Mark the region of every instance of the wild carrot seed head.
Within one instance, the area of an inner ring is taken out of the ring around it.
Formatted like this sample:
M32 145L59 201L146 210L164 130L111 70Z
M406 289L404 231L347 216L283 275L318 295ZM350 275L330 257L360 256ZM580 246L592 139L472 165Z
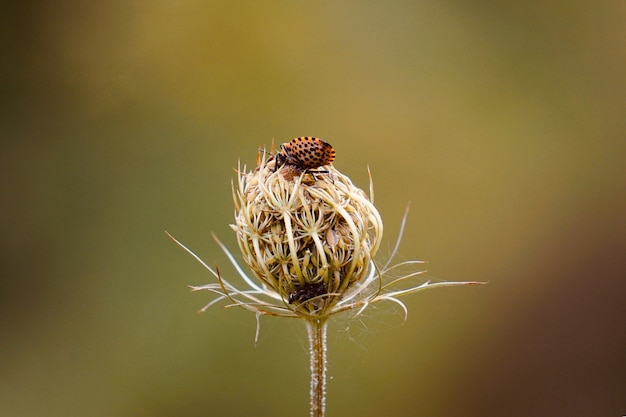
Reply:
M294 171L290 165L279 166L275 157L268 158L262 155L256 168L249 172L238 172L238 187L233 190L236 208L234 228L245 263L249 265L255 276L271 290L279 294L285 305L298 315L326 317L349 289L363 278L375 253L379 248L383 232L383 225L380 215L366 194L352 183L350 179L331 165L323 172Z

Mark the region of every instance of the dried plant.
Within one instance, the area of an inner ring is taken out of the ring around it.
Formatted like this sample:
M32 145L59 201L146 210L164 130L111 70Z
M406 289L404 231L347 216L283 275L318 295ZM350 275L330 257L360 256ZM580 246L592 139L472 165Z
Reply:
M374 204L373 186L370 174L369 196L330 163L335 157L331 146L316 138L298 138L282 146L280 153L260 151L255 169L248 171L245 166L237 169L237 183L232 185L235 210L235 222L231 227L235 232L243 260L252 272L252 278L247 274L230 251L213 235L217 243L224 252L241 280L240 285L224 278L218 268L211 268L188 248L168 234L178 244L200 262L218 281L191 289L213 292L216 296L202 311L221 301L256 313L257 321L263 315L304 319L308 331L311 359L310 416L324 417L326 392L326 336L328 318L349 310L356 318L373 302L392 301L403 308L405 319L409 311L399 297L429 288L475 284L479 282L421 282L417 285L410 279L425 272L420 266L424 261L405 261L393 264L404 231L408 209L403 217L398 238L388 260L381 265L374 260L383 237L383 222ZM408 268L412 270L398 277L397 272ZM311 162L306 153L313 153Z

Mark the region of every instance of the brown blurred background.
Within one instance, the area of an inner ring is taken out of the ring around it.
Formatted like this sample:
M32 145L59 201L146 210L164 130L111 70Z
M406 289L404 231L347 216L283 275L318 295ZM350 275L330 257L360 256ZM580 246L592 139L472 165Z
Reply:
M328 416L621 416L626 414L626 105L625 2L618 0L551 2L365 1L178 2L142 1L22 2L0 7L1 142L0 416L53 416L307 416L308 366L304 325L286 320L264 318L258 347L254 348L254 316L236 308L195 313L211 299L208 293L190 293L186 285L214 281L197 263L164 236L167 229L230 277L234 273L209 236L212 230L234 249L230 184L238 159L253 165L258 147L304 135L318 136L332 143L337 152L336 167L367 188L367 165L374 175L377 204L385 221L388 255L407 201L413 203L400 259L427 259L432 279L489 281L489 285L436 290L408 297L409 317L405 325L393 305L380 305L355 322L341 317L331 327Z

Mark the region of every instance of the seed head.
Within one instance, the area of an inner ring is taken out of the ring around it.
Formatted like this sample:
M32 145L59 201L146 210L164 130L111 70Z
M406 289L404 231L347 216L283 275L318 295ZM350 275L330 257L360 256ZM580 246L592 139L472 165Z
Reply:
M404 261L393 264L401 241L408 213L407 206L396 242L387 261L380 264L373 259L380 246L383 232L383 222L373 203L373 185L370 177L369 196L331 164L335 156L334 148L320 139L303 136L281 146L280 152L270 156L264 151L259 152L256 168L250 171L240 166L237 172L237 183L232 185L236 220L231 226L236 235L243 259L255 276L250 278L230 251L213 235L245 285L236 285L224 278L218 268L211 268L196 254L168 233L169 237L201 263L219 282L198 286L191 286L192 290L207 290L217 295L202 311L223 300L231 300L229 306L238 306L261 315L303 318L311 323L324 321L334 314L350 310L357 316L373 302L390 301L400 306L406 319L408 311L400 297L430 288L477 284L482 282L431 282L427 280L415 282L414 278L427 271L420 268L424 261Z
M259 281L276 293L289 309L298 315L325 317L351 288L363 278L381 242L383 230L383 224L378 212L366 194L352 183L348 177L330 165L322 172L293 171L292 165L277 166L277 159L262 156L256 169L249 172L242 171L238 173L238 185L234 191L236 212L234 228L243 258Z
M244 167L237 170L237 183L232 185L236 219L232 226L244 261L254 274L253 280L244 272L228 249L215 238L247 286L243 290L223 278L219 270L210 268L200 258L170 235L172 239L197 259L217 278L219 282L191 288L210 291L218 295L203 310L226 298L234 305L256 312L258 341L260 315L303 318L306 322L309 336L311 360L310 416L323 416L325 409L327 319L337 313L353 309L358 316L371 302L386 300L397 303L407 316L406 306L397 298L430 287L476 284L476 282L441 282L432 284L428 282L401 288L411 278L426 271L418 270L405 273L385 283L384 277L390 272L396 274L406 267L414 268L423 261L406 261L391 265L399 246L406 219L406 212L402 221L399 236L388 261L379 267L373 259L381 244L383 229L382 220L372 201L373 189L370 176L370 196L354 185L350 179L331 165L336 155L333 147L319 138L300 137L280 146L280 151L272 156L260 151L255 169L249 171Z

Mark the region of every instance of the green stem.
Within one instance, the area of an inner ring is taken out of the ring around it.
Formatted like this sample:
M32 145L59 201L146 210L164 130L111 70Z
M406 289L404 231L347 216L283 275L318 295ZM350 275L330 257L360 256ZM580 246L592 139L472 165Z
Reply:
M310 365L311 371L310 394L310 417L324 417L325 413L326 397L326 371L327 325L326 320L312 320L307 322L307 327L310 350Z

